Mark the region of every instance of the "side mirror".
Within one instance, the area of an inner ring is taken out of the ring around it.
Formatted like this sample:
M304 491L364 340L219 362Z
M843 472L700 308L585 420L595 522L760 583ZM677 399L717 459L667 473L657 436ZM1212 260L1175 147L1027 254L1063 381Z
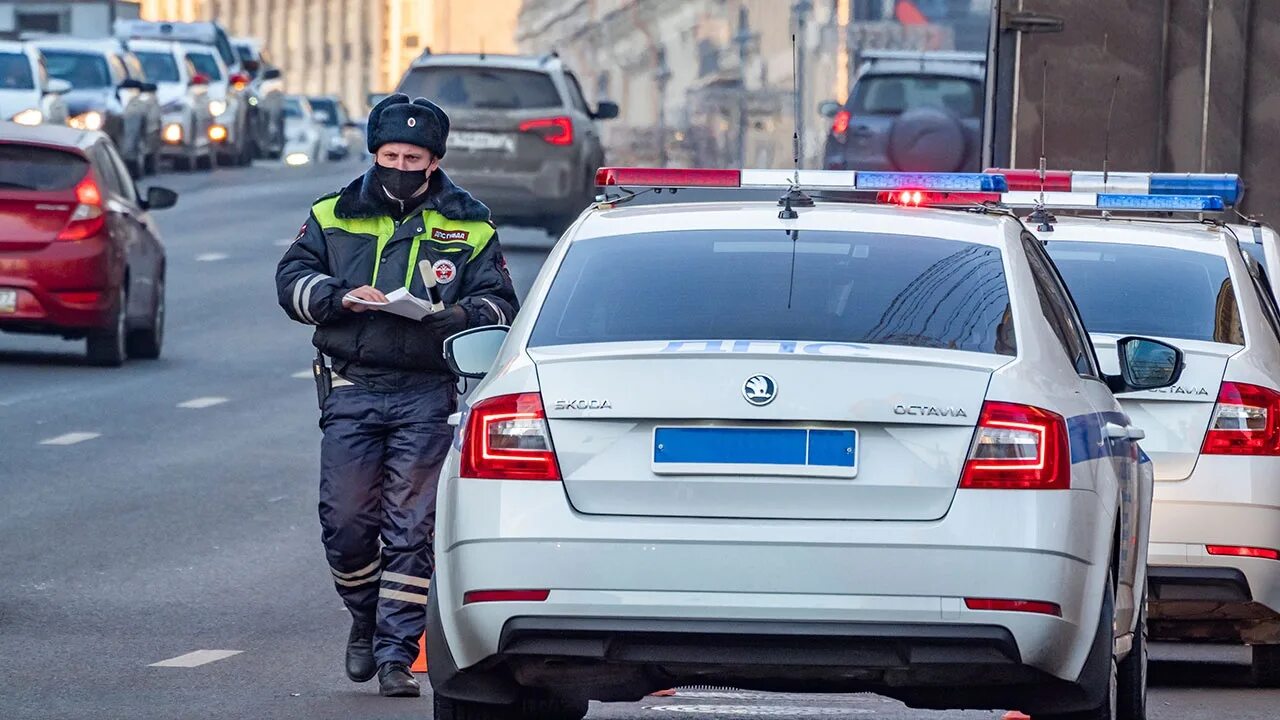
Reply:
M1117 341L1117 351L1119 356L1120 374L1116 376L1107 376L1106 380L1112 391L1117 393L1159 389L1176 383L1184 368L1184 356L1182 350L1161 341L1139 337L1127 337Z
M280 78L282 75L281 71L277 68L272 67L265 70L262 74L262 78L265 80L272 80Z
M158 210L170 208L174 206L178 199L178 193L167 188L161 187L148 187L144 203L147 210Z
M134 78L127 78L121 82L118 87L120 89L132 89L141 91L146 84Z
M592 117L599 120L607 120L617 118L620 112L620 109L617 103L609 101L600 101Z
M191 77L189 84L191 86L205 86L209 85L209 77L199 72Z
M818 106L818 111L821 116L828 119L834 118L834 117L841 108L841 104L833 100L828 100L821 102Z
M46 83L44 93L50 95L62 95L72 90L72 86L67 80L56 78L50 78Z
M146 82L141 83L139 88L141 92L146 93L154 93L158 91L158 86L156 83Z
M242 66L244 70L250 73L255 73L262 67L259 61L250 59L250 60L242 60Z
M458 376L470 378L482 378L489 372L507 336L509 330L507 326L494 325L470 329L449 337L444 344L444 356L449 367Z

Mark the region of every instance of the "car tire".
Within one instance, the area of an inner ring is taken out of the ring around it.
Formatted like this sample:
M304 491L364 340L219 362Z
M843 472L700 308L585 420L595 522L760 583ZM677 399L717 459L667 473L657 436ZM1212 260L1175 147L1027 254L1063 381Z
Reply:
M122 287L116 306L111 326L93 331L86 337L86 355L91 364L104 367L119 367L123 364L127 356L126 340L127 296L125 291Z
M210 171L214 169L216 157L214 153L209 153L203 156L199 156L195 158L193 163L196 168L203 171Z
M588 712L588 701L584 699L576 700L567 700L547 695L530 696L513 705L496 705L451 699L435 693L433 697L434 720L582 720Z
M165 289L163 277L157 281L156 290L157 295L148 327L129 332L126 341L126 349L129 359L139 359L154 360L160 357L163 343L165 316Z
M957 172L962 169L966 160L967 143L964 129L959 119L944 110L926 107L910 109L895 118L889 132L887 153L895 170L914 172Z
M1119 663L1117 713L1119 720L1146 720L1147 716L1146 704L1148 680L1148 641L1146 599L1144 594L1139 612L1138 623L1129 655Z
M1259 687L1270 688L1280 688L1280 645L1254 645L1252 649L1252 665L1255 682Z
M1107 582L1097 633L1106 639L1110 657L1106 664L1106 685L1102 701L1098 706L1084 710L1062 713L1032 713L1033 720L1117 720L1118 716L1120 666L1114 655L1115 595L1113 583ZM1090 674L1090 668L1087 663L1081 677Z

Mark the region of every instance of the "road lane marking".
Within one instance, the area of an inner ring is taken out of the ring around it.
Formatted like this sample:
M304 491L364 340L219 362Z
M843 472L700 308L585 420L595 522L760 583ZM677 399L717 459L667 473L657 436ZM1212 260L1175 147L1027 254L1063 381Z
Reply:
M55 437L40 441L40 445L62 446L71 445L100 437L100 433L86 432L71 432Z
M312 379L314 373L310 370L306 370L295 373L291 375L292 378L301 379Z
M227 259L228 255L221 253L204 253L206 254L197 255L195 258L196 261L205 262L212 262Z
M228 398L222 397L199 397L179 403L177 407L181 408L202 409L228 402Z
M201 649L172 658L150 664L149 667L171 667L192 668L228 658L243 652L238 650L215 650Z

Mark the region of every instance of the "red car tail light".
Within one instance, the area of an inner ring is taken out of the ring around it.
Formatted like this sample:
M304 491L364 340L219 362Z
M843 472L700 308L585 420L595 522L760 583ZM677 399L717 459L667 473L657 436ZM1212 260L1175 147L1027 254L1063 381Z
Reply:
M1208 555L1225 556L1250 557L1274 560L1280 560L1280 551L1274 549L1238 546L1207 545L1206 548Z
M832 133L839 142L846 142L848 128L851 120L851 113L847 110L841 109L834 115L831 130Z
M1061 609L1058 604L1043 601L977 598L966 598L965 603L967 608L971 610L1026 612L1061 617Z
M551 440L540 393L523 393L488 398L477 403L470 409L461 451L460 475L465 478L552 481L560 481L561 477Z
M559 146L568 146L572 144L574 139L573 127L571 118L563 116L527 120L520 123L517 129L521 132L529 132L537 134L541 139L549 144Z
M543 602L547 600L550 591L546 589L532 590L528 589L520 590L481 590L464 592L463 604L494 602Z
M1202 454L1280 456L1280 393L1268 388L1242 383L1222 382L1213 417L1202 447Z
M251 82L250 76L244 73L235 73L229 76L229 81L236 91L241 90Z
M1069 489L1071 469L1068 439L1065 420L1058 414L1028 405L987 401L982 408L974 439L960 482L960 488L983 489L1031 489L1038 490Z
M76 198L78 203L67 224L57 236L57 240L76 241L89 238L101 231L105 224L105 218L101 193L91 174L87 174L75 187Z

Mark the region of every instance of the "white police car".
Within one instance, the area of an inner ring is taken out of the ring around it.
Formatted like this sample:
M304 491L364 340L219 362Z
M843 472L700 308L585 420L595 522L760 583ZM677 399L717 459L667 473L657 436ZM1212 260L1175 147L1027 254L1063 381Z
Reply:
M584 213L553 249L513 328L481 328L452 338L445 349L459 374L491 372L471 396L440 480L435 575L428 611L428 652L436 718L581 718L590 699L631 702L656 689L691 683L793 691L873 691L931 708L1020 708L1042 718L1143 718L1146 667L1133 588L1141 588L1151 487L1142 485L1135 429L1112 394L1114 389L1167 387L1180 375L1181 353L1171 345L1134 337L1119 342L1123 376L1103 375L1076 310L1043 248L1008 210L967 212L843 203L842 197L872 189L917 205L939 191L999 192L1001 177L802 171L799 185L838 196L779 208L787 171L611 169L599 174L609 200ZM770 188L764 202L736 190L720 200L685 203L654 188Z
M1153 458L1156 482L1150 546L1150 632L1153 639L1246 643L1253 646L1255 675L1262 685L1280 687L1280 317L1260 263L1241 249L1254 241L1252 228L1182 220L1064 218L1038 234L1068 284L1106 368L1115 369L1112 353L1118 339L1136 333L1176 343L1186 354L1186 369L1172 387L1122 395L1123 411L1147 432L1142 448ZM1235 176L1112 174L1110 190L1144 195L1146 210L1158 210L1165 201L1158 193L1160 177L1179 179L1178 192L1203 192L1207 202L1187 209L1177 199L1165 209L1200 211L1229 208L1242 191ZM1045 199L1050 205L1087 206L1100 174L1075 173L1075 184ZM1010 189L1034 192L1035 178L1010 174Z

